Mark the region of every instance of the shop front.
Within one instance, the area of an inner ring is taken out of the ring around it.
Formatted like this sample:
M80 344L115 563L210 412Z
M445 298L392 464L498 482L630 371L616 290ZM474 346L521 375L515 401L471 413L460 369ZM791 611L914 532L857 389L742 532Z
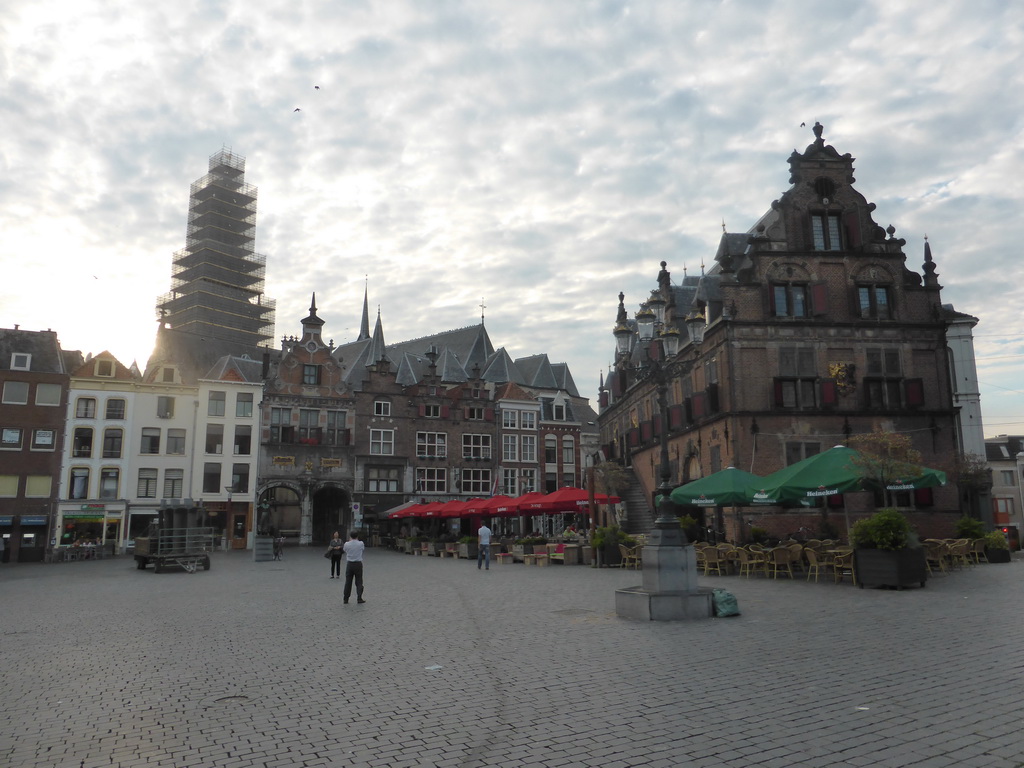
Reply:
M109 555L121 551L126 511L124 502L116 503L69 504L58 505L57 531L53 544L58 547L101 546Z
M0 515L0 535L3 539L2 563L26 562L39 562L43 560L46 548L49 519L47 515Z

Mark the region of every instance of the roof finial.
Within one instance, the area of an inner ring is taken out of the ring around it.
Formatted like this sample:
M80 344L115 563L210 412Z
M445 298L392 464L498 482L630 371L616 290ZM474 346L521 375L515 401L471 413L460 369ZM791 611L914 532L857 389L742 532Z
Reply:
M316 313L315 294L315 290L312 294L311 305L310 310L310 314L313 315Z
M816 121L813 127L813 131L817 141L821 142L822 140L823 127L821 123Z
M723 217L721 225L722 227L723 234L725 234L727 230L726 229L726 224Z
M484 297L482 296L480 305L481 311L481 325L484 325L485 315L484 311L486 308Z

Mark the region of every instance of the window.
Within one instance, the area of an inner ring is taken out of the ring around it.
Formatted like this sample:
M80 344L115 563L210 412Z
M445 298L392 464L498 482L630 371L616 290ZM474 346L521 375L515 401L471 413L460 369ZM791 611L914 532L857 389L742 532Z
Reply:
M231 488L234 493L248 493L249 489L249 478L250 468L248 463L236 463L232 465L232 475Z
M536 470L532 469L524 469L520 471L520 493L524 494L537 491L537 481Z
M536 413L532 411L522 411L520 414L520 425L522 430L536 430Z
M209 391L208 408L208 416L222 417L225 416L226 406L226 392L222 391Z
M557 453L558 449L557 438L553 435L545 435L545 463L552 464L557 462Z
M49 429L33 429L32 446L32 450L53 450L55 447L55 442L56 434L55 430Z
M113 377L115 372L113 361L108 359L101 359L96 361L94 370L97 377Z
M168 455L184 455L185 451L185 445L186 431L183 429L168 429L167 436L166 451ZM159 441L159 430L156 430L157 434ZM158 446L155 452L159 452Z
M1002 479L1001 484L1005 486L1016 486L1016 473L1012 470L1001 470L1000 474Z
M391 403L387 401L379 400L374 402L374 416L391 416Z
M223 424L208 424L206 430L205 453L219 455L223 453L224 428Z
M370 429L370 453L373 455L393 455L394 451L394 430Z
M399 479L400 469L396 467L367 467L366 472L366 491L372 493L394 493L399 491Z
M862 285L857 287L860 313L861 318L884 319L891 319L892 315L891 306L892 306L890 288L886 286L876 285Z
M490 493L492 484L491 471L488 467L487 469L463 469L462 472L461 492L478 495L487 495Z
M338 411L330 410L326 412L326 422L327 424L324 436L325 443L329 445L348 445L348 435L346 427L347 413L344 411Z
M119 428L108 428L104 430L102 456L104 458L121 458L122 450L123 430Z
M500 492L505 495L514 497L519 495L517 488L517 471L514 469L502 469L502 484Z
M518 450L519 444L518 439L519 435L502 435L503 453L503 461L510 461L514 462L518 461Z
M771 312L774 317L805 317L809 316L807 286L803 284L785 283L776 283L771 286Z
M780 347L779 352L779 377L775 379L775 405L782 408L799 409L815 408L817 404L816 395L817 385L816 362L816 351L809 347Z
M20 450L22 446L22 437L23 431L19 428L12 428L4 427L0 433L0 449L13 450Z
M76 402L76 418L95 418L96 410L96 401L94 398L84 397L80 397Z
M126 400L118 398L110 398L106 401L105 414L105 418L109 420L121 420L125 418L126 408Z
M40 383L36 385L36 391L35 404L41 406L59 406L61 401L61 388L60 384Z
M544 480L545 485L544 489L546 493L551 493L558 490L558 477L556 472L546 472Z
M218 463L212 463L208 462L204 463L203 482L203 493L210 493L219 494L221 491L221 465Z
M785 444L786 458L786 465L789 466L809 457L816 455L820 453L820 444L809 442L788 442Z
M566 408L564 404L553 404L552 414L553 420L558 421L566 421Z
M15 475L0 475L0 497L5 498L15 498L18 496L19 482L19 476Z
M250 418L253 413L253 393L238 393L236 396L236 417L243 418Z
M567 470L575 464L575 444L574 439L570 436L563 436L562 441L562 460L563 464Z
M416 455L420 458L445 458L447 454L447 437L446 433L431 432L417 432L416 441L417 439Z
M164 476L164 485L162 497L167 498L181 498L183 487L183 476L184 470L180 469L166 469Z
M428 493L443 493L447 492L447 470L443 468L438 468L429 467L425 468L416 468L416 475L417 492Z
M426 418L431 418L436 419L441 417L441 409L440 405L434 404L428 404L423 406L423 416Z
M88 498L89 486L89 468L77 467L70 470L69 499L75 500Z
M521 462L535 462L537 459L537 439L535 435L521 435L520 439L521 457Z
M158 473L156 468L139 468L138 475L137 496L140 498L155 498L158 478Z
M175 369L172 367L164 367L161 372L161 379L163 383L173 383L175 380Z
M482 407L476 406L472 406L465 409L466 418L469 420L484 420L485 416L485 409Z
M119 469L115 468L102 468L100 474L100 491L99 498L104 499L114 499L118 498L119 479Z
M11 370L20 370L27 371L31 369L31 354L25 353L12 353L10 366Z
M157 403L157 417L166 419L173 418L175 401L174 397L168 396L158 396Z
M902 404L902 383L900 354L898 349L870 348L866 350L867 364L867 375L864 381L864 388L867 407L888 410L899 409Z
M321 382L321 365L307 364L303 366L303 385L319 385Z
M320 443L319 415L319 411L312 409L299 409L299 441L306 444L316 445Z
M838 251L842 249L840 218L837 213L819 213L811 215L813 245L813 249L819 251Z
M247 425L236 425L235 428L233 448L233 455L246 456L251 454L251 426Z
M502 426L506 429L518 429L519 412L515 410L502 410Z
M5 381L3 387L2 403L6 404L23 405L28 403L29 385L27 382L13 381Z
M92 453L93 432L92 428L79 427L74 429L72 445L72 456L76 458L90 458Z
M491 459L491 436L479 434L463 434L463 458L470 459Z
M145 454L159 454L160 450L160 428L142 428L142 437L140 453Z
M294 429L291 424L291 408L276 408L271 408L271 419L270 436L271 442L278 443L289 443L293 442Z
M47 498L51 495L52 483L52 478L47 475L27 475L26 480L25 492L24 494L26 498Z

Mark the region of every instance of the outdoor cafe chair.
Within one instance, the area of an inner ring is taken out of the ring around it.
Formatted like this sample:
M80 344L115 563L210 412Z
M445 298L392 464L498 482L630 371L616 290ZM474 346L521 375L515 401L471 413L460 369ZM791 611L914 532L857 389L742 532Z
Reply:
M934 540L926 540L923 544L925 549L926 563L930 572L934 572L936 569L943 574L947 572L948 546L945 542Z
M840 583L847 574L849 574L854 585L856 585L856 576L854 566L854 553L852 551L845 553L837 554L834 559L832 567L834 572L835 583Z
M713 571L718 575L722 575L722 554L716 547L707 547L703 550L704 562L704 575L707 576Z
M739 565L739 575L748 577L749 578L751 574L758 573L762 575L766 575L766 560L761 552L756 554L746 549L740 549L736 550L736 554Z
M804 546L798 543L787 545L787 547L791 554L791 564L794 568L803 572L804 570L804 562L803 558Z
M824 568L826 575L829 564L822 559L818 552L810 548L803 550L808 564L806 577L808 581L813 573L816 584L819 576Z
M769 552L768 567L771 577L777 579L779 573L784 572L788 574L789 578L793 579L793 573L791 560L793 555L787 547L776 547Z
M985 538L974 539L971 545L970 556L974 563L979 564L982 562L988 562L988 561L985 551Z
M638 569L639 567L639 559L636 546L631 548L625 545L620 543L619 548L621 556L621 560L620 567Z

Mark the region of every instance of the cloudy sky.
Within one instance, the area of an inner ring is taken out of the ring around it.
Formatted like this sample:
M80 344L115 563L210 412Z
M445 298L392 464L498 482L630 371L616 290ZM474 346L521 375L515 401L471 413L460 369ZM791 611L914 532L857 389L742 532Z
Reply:
M247 181L260 189L256 250L267 255L267 295L277 299L277 336L298 332L314 289L327 336L342 344L357 335L364 284L390 343L478 322L483 302L491 339L517 357L542 352L569 363L582 393L595 397L599 372L610 364L617 293L624 291L631 310L652 288L662 259L677 279L711 263L724 222L730 231L746 231L788 186L788 155L813 141L809 126L820 120L827 143L856 157L856 187L878 206L874 219L906 239L910 267L920 269L925 234L931 242L945 301L974 316L987 434L1024 433L1023 305L1024 153L1024 4L1002 0L875 0L860 2L785 0L664 0L653 2L542 0L287 0L132 2L128 0L6 0L0 17L0 326L57 330L64 347L146 362L155 334L155 298L169 289L172 253L184 246L189 185L206 172L208 157L225 147L247 158Z

